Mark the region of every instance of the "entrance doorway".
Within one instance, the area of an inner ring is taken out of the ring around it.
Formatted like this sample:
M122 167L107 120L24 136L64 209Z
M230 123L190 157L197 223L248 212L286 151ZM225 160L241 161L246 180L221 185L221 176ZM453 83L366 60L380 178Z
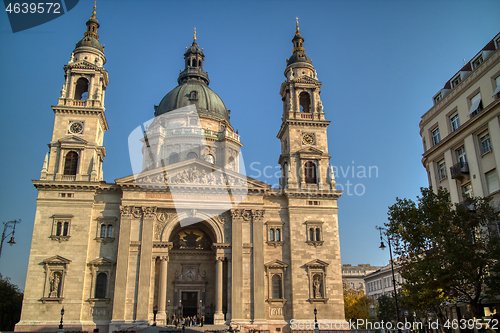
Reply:
M197 312L198 309L197 307L198 299L198 292L184 292L183 290L182 295L182 313L184 317L192 317L199 314Z

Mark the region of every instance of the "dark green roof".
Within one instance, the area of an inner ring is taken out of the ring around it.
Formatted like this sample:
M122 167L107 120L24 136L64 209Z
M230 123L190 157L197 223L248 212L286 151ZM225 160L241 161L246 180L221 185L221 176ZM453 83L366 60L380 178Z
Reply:
M80 40L80 41L76 43L75 49L79 47L86 46L95 48L102 52L105 50L99 40L93 37L89 36L85 36L85 37Z
M202 116L206 116L229 121L229 113L220 97L203 82L189 81L178 86L165 95L158 107L155 108L155 117L173 110L193 104L195 104L199 115ZM196 92L193 95L192 92Z

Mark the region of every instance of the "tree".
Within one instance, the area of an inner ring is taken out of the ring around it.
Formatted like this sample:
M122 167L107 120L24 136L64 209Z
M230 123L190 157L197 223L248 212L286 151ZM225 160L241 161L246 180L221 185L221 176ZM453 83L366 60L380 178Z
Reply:
M19 322L20 318L22 305L23 295L17 286L11 283L9 277L3 278L0 273L0 331L13 331L15 324Z
M370 319L370 306L373 304L373 300L369 299L368 298L361 289L355 289L351 288L344 284L343 294L344 296L344 304L345 316L346 320L350 320L355 321L359 319L362 319L366 321Z
M467 198L463 204L452 204L447 189L440 188L436 193L430 188L422 188L418 202L406 199L397 199L396 203L388 208L389 221L386 225L387 233L394 245L396 255L400 256L400 272L405 281L403 286L407 291L413 305L422 308L428 306L437 310L444 301L452 302L461 301L471 304L473 316L482 317L481 301L485 294L499 295L498 275L490 274L499 269L498 255L500 250L499 232L500 218L497 210L491 206L489 198Z

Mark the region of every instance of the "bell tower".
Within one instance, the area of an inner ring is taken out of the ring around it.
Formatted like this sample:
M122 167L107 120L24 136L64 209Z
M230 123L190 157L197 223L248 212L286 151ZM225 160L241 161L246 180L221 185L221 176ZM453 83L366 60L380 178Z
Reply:
M55 117L52 140L49 145L50 152L46 155L41 173L40 180L71 181L99 181L103 180L102 169L102 164L105 153L105 149L103 145L103 136L108 127L104 111L104 93L109 82L107 72L102 66L107 62L104 53L104 46L100 43L97 31L99 24L96 18L95 4L90 19L86 22L87 28L83 38L77 43L68 64L64 66L65 78L57 105L52 107Z
M284 72L286 79L281 86L280 93L283 103L282 125L277 136L281 143L281 154L279 160L282 170L281 188L286 189L297 189L322 190L335 189L333 177L329 171L329 159L327 137L327 128L330 122L326 121L320 96L321 82L318 81L317 74L311 60L306 54L303 45L304 40L299 31L299 26L297 18L295 35L292 41L294 47L292 56L287 60L287 66Z

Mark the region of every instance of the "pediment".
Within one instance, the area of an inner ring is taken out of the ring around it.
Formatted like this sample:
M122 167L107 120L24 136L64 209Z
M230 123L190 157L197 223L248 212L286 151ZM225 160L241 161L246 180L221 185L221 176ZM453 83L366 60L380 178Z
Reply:
M101 258L97 258L89 262L88 265L99 266L108 266L116 264L116 262L110 259L103 257L99 257Z
M61 264L68 264L72 261L58 255L55 256L51 257L44 260L43 259L43 263L48 264L54 265Z
M288 267L288 264L287 264L282 261L275 259L277 260L274 260L265 264L265 267L268 268L283 268L283 269Z
M325 262L318 259L313 260L305 264L306 267L313 268L323 268L329 266L329 264Z
M65 66L67 68L76 69L74 68L83 69L89 69L93 70L101 68L92 63L85 60L82 60L80 61L73 62Z
M270 187L270 185L238 173L215 166L208 162L200 159L192 159L146 171L133 175L114 180L118 185L131 186L143 186L149 188L165 188L166 186L177 187L183 187L187 186L196 188L215 187L225 188L229 185L231 189L262 188Z
M310 146L301 149L296 152L295 154L302 155L314 154L315 155L323 155L324 153L323 151L315 147Z
M89 142L78 136L72 135L68 135L58 140L58 142L66 144L86 144Z
M317 84L321 85L321 83L317 80L311 77L307 76L301 76L292 80L294 81L292 82L301 83L313 84L317 85Z

